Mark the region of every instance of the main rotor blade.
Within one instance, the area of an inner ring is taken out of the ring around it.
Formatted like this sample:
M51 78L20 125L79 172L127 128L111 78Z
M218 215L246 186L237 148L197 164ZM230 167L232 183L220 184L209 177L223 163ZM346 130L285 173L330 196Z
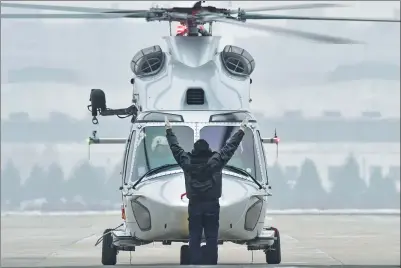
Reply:
M217 20L215 19L221 19L219 18L225 19L225 15L223 14L215 14L211 13L209 14L201 14L200 19L203 23L213 22Z
M2 19L106 19L127 18L145 18L147 14L120 14L104 13L101 13L97 14L1 14L0 17Z
M170 12L166 14L169 14L167 15L174 19L183 20L191 19L195 18L191 15L183 13L174 12Z
M265 20L271 20L275 19L282 20L286 19L289 20L307 20L328 21L348 21L369 22L400 22L400 20L394 19L383 19L359 18L355 18L327 17L320 17L302 16L280 15L255 14L251 14L247 13L245 14L240 16L242 20L243 19L249 19L258 20L256 19Z
M271 32L276 34L287 35L291 37L296 37L313 41L316 41L321 43L336 44L360 44L361 42L345 38L337 37L326 35L311 33L302 31L294 30L287 29L275 26L270 26L251 23L246 23L228 19L215 19L216 21L225 23L239 26L250 29L258 30L266 32Z
M332 7L343 7L347 5L328 3L310 3L308 4L304 4L288 5L278 6L264 7L260 7L244 9L240 9L241 12L242 11L249 12L270 11L286 10L305 9L323 8ZM230 10L230 14L238 14L239 10Z
M93 13L112 12L125 12L129 13L142 12L146 12L146 10L137 10L139 11L131 10L115 9L109 8L105 9L105 8L83 7L66 6L44 5L27 4L23 3L4 3L2 2L0 7L17 8L29 9L44 10L58 11L79 12Z

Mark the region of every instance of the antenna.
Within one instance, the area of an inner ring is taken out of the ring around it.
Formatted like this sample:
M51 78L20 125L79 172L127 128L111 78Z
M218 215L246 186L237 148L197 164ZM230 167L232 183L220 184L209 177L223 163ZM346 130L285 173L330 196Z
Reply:
M274 139L273 137L275 144L276 142L276 162L278 159L278 147L280 139L278 138L276 129L275 127Z
M90 144L91 146L90 138L88 140L88 161L90 161ZM92 139L96 139L97 138L96 133L97 135L97 131L95 130L93 131L92 132L92 137L91 137Z

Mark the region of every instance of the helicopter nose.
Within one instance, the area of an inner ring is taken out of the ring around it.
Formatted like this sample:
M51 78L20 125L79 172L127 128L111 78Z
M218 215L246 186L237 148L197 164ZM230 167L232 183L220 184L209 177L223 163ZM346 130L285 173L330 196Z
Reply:
M224 207L224 206L228 206L241 200L248 197L250 192L252 191L252 188L241 180L231 175L223 174L222 185L222 195L220 199L220 205Z
M183 173L180 173L176 174L171 174L167 176L170 177L165 179L160 188L160 194L163 201L170 204L178 206L186 206L188 200L186 195L185 180L184 175Z

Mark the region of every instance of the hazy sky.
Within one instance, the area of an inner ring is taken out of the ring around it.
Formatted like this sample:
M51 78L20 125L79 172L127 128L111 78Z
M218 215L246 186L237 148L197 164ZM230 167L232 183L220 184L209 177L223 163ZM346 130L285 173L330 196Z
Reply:
M351 116L359 116L361 108L355 106L353 98L341 99L343 92L349 92L349 88L355 84L343 85L342 91L337 90L332 92L333 96L325 95L325 101L319 102L320 106L316 104L310 105L309 100L317 94L313 91L307 92L299 98L295 98L290 101L287 96L288 92L281 94L279 90L273 99L268 98L267 109L266 108L266 95L265 91L252 90L252 109L262 109L269 114L280 114L283 110L292 108L296 104L308 114L315 115L320 114L322 109L337 109L340 102L342 113ZM47 90L55 86L61 89L62 85L40 85L31 84L32 91L26 93L24 109L34 117L46 117L48 113L56 107L61 111L70 113L75 117L80 117L87 114L86 106L87 102L87 89L79 87L72 89L70 85L65 85L66 88L63 105L51 101L39 107L36 102L31 102L32 98L36 98L41 93L47 96L48 100L58 100L61 91L53 91ZM324 16L346 17L344 16L381 18L393 18L396 9L400 10L400 1L349 1L345 2L335 1L329 3L340 3L348 6L343 7L324 9ZM369 92L363 93L353 90L364 109L380 110L384 116L399 115L399 81L394 82L390 81L388 86L393 97L389 98L375 89L388 84L379 84ZM48 1L28 1L33 4L66 5L111 8L146 9L156 4L163 6L191 6L196 1L153 1ZM2 85L2 98L8 100L2 103L2 117L6 117L9 112L21 111L21 101L18 95L7 93L27 85ZM247 37L261 34L260 32L238 28L228 25L217 25L214 29L215 36L221 34L221 30L224 29L222 44L233 44L233 37ZM304 1L233 1L231 9L266 6L285 5L308 3ZM110 90L108 99L117 105L126 101L126 97L115 91L115 97ZM82 23L84 20L42 20L46 23ZM204 4L229 8L229 1L211 1ZM18 13L33 12L33 10L28 10L5 8L1 12ZM347 23L347 27L364 28L370 26L370 23ZM256 22L272 25L284 25L287 21L280 21ZM317 10L298 10L296 14L316 14ZM144 23L144 19L122 19L128 23ZM304 29L305 25L316 25L316 22L304 22L293 25L296 27L302 24ZM83 109L70 111L71 102ZM366 89L365 84L372 88L372 81L366 81L362 87ZM271 12L277 14L285 14L289 12ZM329 94L327 90L320 89L322 93ZM337 24L341 27L341 22L327 22ZM83 91L86 98L81 98ZM27 1L12 1L16 3ZM168 34L166 22L166 36ZM315 32L313 28L309 31Z
M291 91L281 92L278 87L273 99L268 97L265 91L259 91L252 89L251 94L253 101L252 108L260 110L270 115L278 115L285 110L295 107L300 107L308 115L319 115L323 109L332 110L339 110L348 116L359 116L361 111L360 106L382 112L383 116L391 116L398 115L400 94L399 89L399 82L386 82L364 81L362 85L355 82L344 84L339 84L305 90L297 88ZM88 86L78 86L73 88L69 85L47 84L29 84L30 91L25 92L22 101L18 94L10 94L3 99L1 107L2 117L6 117L9 112L26 111L34 118L45 118L51 110L56 110L67 113L74 117L80 118L89 114L86 108L88 101ZM347 7L324 9L323 16L350 17L394 18L396 9L400 9L400 1L330 1L330 3L340 3L348 5ZM192 6L195 1L98 1L28 1L32 4L65 5L110 8L146 9L156 4L167 7L178 6ZM33 162L38 162L40 150L24 145L19 148L15 145L4 146L5 155L14 154L24 168L23 172L27 174ZM61 149L60 161L64 169L68 169L76 163L77 159L87 157L87 147L83 145L72 146L67 144L66 149ZM261 34L260 32L238 28L227 25L222 26L217 24L214 30L214 35L220 35L224 31L222 43L233 43L233 37L248 37ZM231 9L267 6L277 6L305 3L308 1L233 1ZM340 163L348 152L344 149L344 155L333 155L323 158L319 153L310 157L316 162L323 177L327 177L326 170L328 165ZM399 154L395 157L383 157L384 153L380 152L374 156L369 164L392 165L399 163ZM118 91L106 90L108 95L108 105L125 105L127 98ZM283 152L279 159L285 165L299 165L305 156L290 158L292 154ZM97 152L95 147L92 157L100 164L112 167L107 163L109 159L103 154ZM19 87L28 87L24 85L7 85L2 88L2 95L11 91L18 92ZM62 23L82 23L84 20L43 20L47 24ZM227 8L230 1L211 1L204 4ZM360 23L355 22L346 26L364 29L372 24ZM120 148L116 149L107 147L106 150L112 150L115 154L109 158L116 160L121 155ZM261 24L278 25L284 25L287 21L280 21L256 22ZM32 12L32 10L24 10L7 8L4 12L13 13ZM316 14L315 10L298 10L297 14ZM122 19L128 23L144 23L144 19L133 20ZM383 85L390 89L387 97L381 93ZM289 93L299 94L296 92L306 92L295 96L303 95L296 98L288 98ZM270 150L271 156L269 163L274 162L275 152ZM288 12L270 12L276 14L288 14ZM131 88L127 85L126 92L130 94ZM316 96L321 97L320 101L313 101ZM399 144L390 144L395 148L399 148ZM359 106L355 104L355 100L363 104ZM42 96L46 96L46 102L42 101ZM28 3L25 1L12 1L16 3L20 2ZM62 103L53 101L63 99ZM316 25L316 22L304 22L312 24ZM168 34L166 22L166 36ZM57 158L52 155L51 160ZM60 90L54 91L57 86ZM343 26L338 22L339 27Z
M346 16L381 18L385 17L390 18L394 17L394 11L397 7L400 11L400 1L318 1L322 2L339 3L347 7L341 7L322 9L317 10L323 10L325 16L345 17ZM91 7L142 9L146 9L157 4L164 7L183 6L192 6L196 1L30 1L28 2L34 4L65 5ZM235 9L240 7L245 8L267 6L279 6L295 4L309 3L313 1L206 1L205 5L213 5L219 7ZM258 31L243 29L229 25L224 24L223 28L224 32L223 43L233 43L231 41L234 36L239 37L246 37L261 33ZM58 20L45 19L45 23L81 23L83 20L66 20L62 19ZM264 21L256 21L257 23L273 25L282 25L286 23L285 19L280 21L269 20L268 22ZM23 9L5 8L1 12L20 13L25 13ZM352 27L362 27L370 25L366 22L353 22ZM221 25L216 24L214 31L215 35L220 35ZM308 9L295 11L299 14L306 12L313 15L313 10ZM127 21L138 22L144 22L144 19L123 19ZM273 14L288 14L288 11L274 11ZM16 3L27 1L12 1ZM58 11L48 11L51 13ZM27 11L32 13L32 10Z
M316 10L323 10L325 16L345 17L347 16L379 18L390 18L394 17L394 11L396 8L400 9L400 1L312 1L315 2L325 2L336 3L346 5L346 7L341 7L321 9ZM142 9L146 9L157 4L164 7L183 6L192 6L196 1L29 1L29 3L35 4L62 5L90 7ZM240 7L243 8L271 6L278 6L307 3L313 2L311 1L206 1L205 5L213 5L219 7L235 9ZM214 29L215 35L220 35L221 29L225 29L222 43L232 43L233 37L246 37L260 34L259 31L244 29L229 25L215 24ZM45 23L81 23L83 20L54 20L44 19ZM256 23L274 25L282 25L286 23L286 20L276 21L271 20L267 21L256 21ZM19 13L26 13L21 9L8 8L2 10L2 12ZM353 22L351 27L365 27L370 24L366 22ZM313 15L314 10L308 9L306 10L297 10L296 12L301 15L302 11ZM144 22L144 19L123 19L126 21L132 21L132 23L140 22ZM275 11L271 14L288 14L288 11ZM50 13L57 13L57 11L47 11ZM12 1L16 3L27 1ZM26 12L32 12L31 9ZM267 32L265 35L269 35Z

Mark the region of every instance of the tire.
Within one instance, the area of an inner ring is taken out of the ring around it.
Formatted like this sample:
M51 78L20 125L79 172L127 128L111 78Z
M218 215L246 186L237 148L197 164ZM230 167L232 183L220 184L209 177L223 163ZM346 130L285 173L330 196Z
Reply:
M182 245L180 251L180 265L190 265L190 259L189 250L189 246L187 245Z
M280 235L278 230L274 228L272 228L275 232L275 237L277 238L271 248L273 250L267 250L265 251L266 259L266 263L271 264L280 264L281 262L281 250Z
M102 249L102 257L101 261L103 265L116 265L117 261L117 249L112 245L113 239L112 234L109 232L113 230L111 229L107 229L103 232L104 238L103 236Z

